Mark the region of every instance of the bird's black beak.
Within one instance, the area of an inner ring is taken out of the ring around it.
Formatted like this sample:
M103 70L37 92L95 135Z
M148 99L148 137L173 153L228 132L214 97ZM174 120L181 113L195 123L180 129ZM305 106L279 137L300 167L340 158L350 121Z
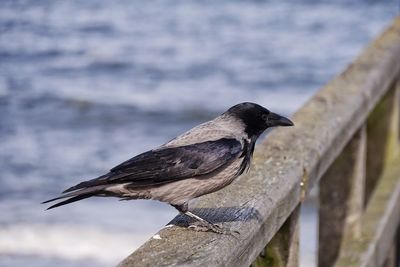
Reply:
M293 122L291 121L287 118L272 112L271 111L267 117L267 123L268 127L281 126L294 126Z

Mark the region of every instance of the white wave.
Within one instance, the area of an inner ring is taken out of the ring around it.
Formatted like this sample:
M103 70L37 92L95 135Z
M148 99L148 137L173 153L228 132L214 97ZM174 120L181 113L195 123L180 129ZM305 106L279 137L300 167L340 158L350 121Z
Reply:
M109 265L115 265L131 253L150 237L139 233L111 232L109 230L85 226L85 227L70 225L18 224L16 225L0 227L0 255L33 255L43 257L52 257L70 260L91 260Z

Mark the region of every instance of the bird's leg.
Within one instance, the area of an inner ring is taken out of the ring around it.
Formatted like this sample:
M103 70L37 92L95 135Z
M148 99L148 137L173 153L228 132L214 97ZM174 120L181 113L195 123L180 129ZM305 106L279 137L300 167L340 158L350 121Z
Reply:
M191 225L188 227L196 231L209 231L214 232L220 234L230 234L230 230L226 230L215 224L213 224L189 211L188 210L188 206L186 202L185 204L181 205L171 205L174 207L180 212L193 219L200 223L200 225Z

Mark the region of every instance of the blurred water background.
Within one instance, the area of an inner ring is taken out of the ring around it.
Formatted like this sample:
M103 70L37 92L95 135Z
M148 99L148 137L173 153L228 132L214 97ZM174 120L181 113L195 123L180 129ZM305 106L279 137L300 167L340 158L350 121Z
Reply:
M82 180L100 175L127 158L163 143L185 130L218 114L233 104L244 101L254 101L278 112L289 115L297 109L317 90L345 67L371 39L378 35L398 11L395 1L278 1L205 1L127 1L88 0L84 1L3 1L0 6L0 266L113 266L150 237L177 213L168 205L150 201L118 202L114 199L92 199L46 212L40 202L56 195L62 190ZM309 202L302 211L302 266L312 266L315 259L315 203Z

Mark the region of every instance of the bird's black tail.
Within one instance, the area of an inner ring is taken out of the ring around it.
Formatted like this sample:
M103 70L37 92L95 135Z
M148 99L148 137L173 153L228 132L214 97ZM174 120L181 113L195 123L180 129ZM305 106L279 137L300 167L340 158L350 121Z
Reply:
M93 196L93 194L83 194L81 195L77 195L79 196L72 197L68 199L55 204L47 208L46 210L52 209L57 207L61 206L74 202L87 198ZM60 198L56 198L56 199L49 200L42 203L43 204L53 201Z
M94 186L96 187L86 188L82 189L75 192L71 192L66 194L62 194L61 196L42 202L42 204L44 204L58 200L67 198L69 199L64 200L53 205L48 208L47 209L47 210L61 206L74 202L94 196L98 195L102 193L105 187L106 186Z

